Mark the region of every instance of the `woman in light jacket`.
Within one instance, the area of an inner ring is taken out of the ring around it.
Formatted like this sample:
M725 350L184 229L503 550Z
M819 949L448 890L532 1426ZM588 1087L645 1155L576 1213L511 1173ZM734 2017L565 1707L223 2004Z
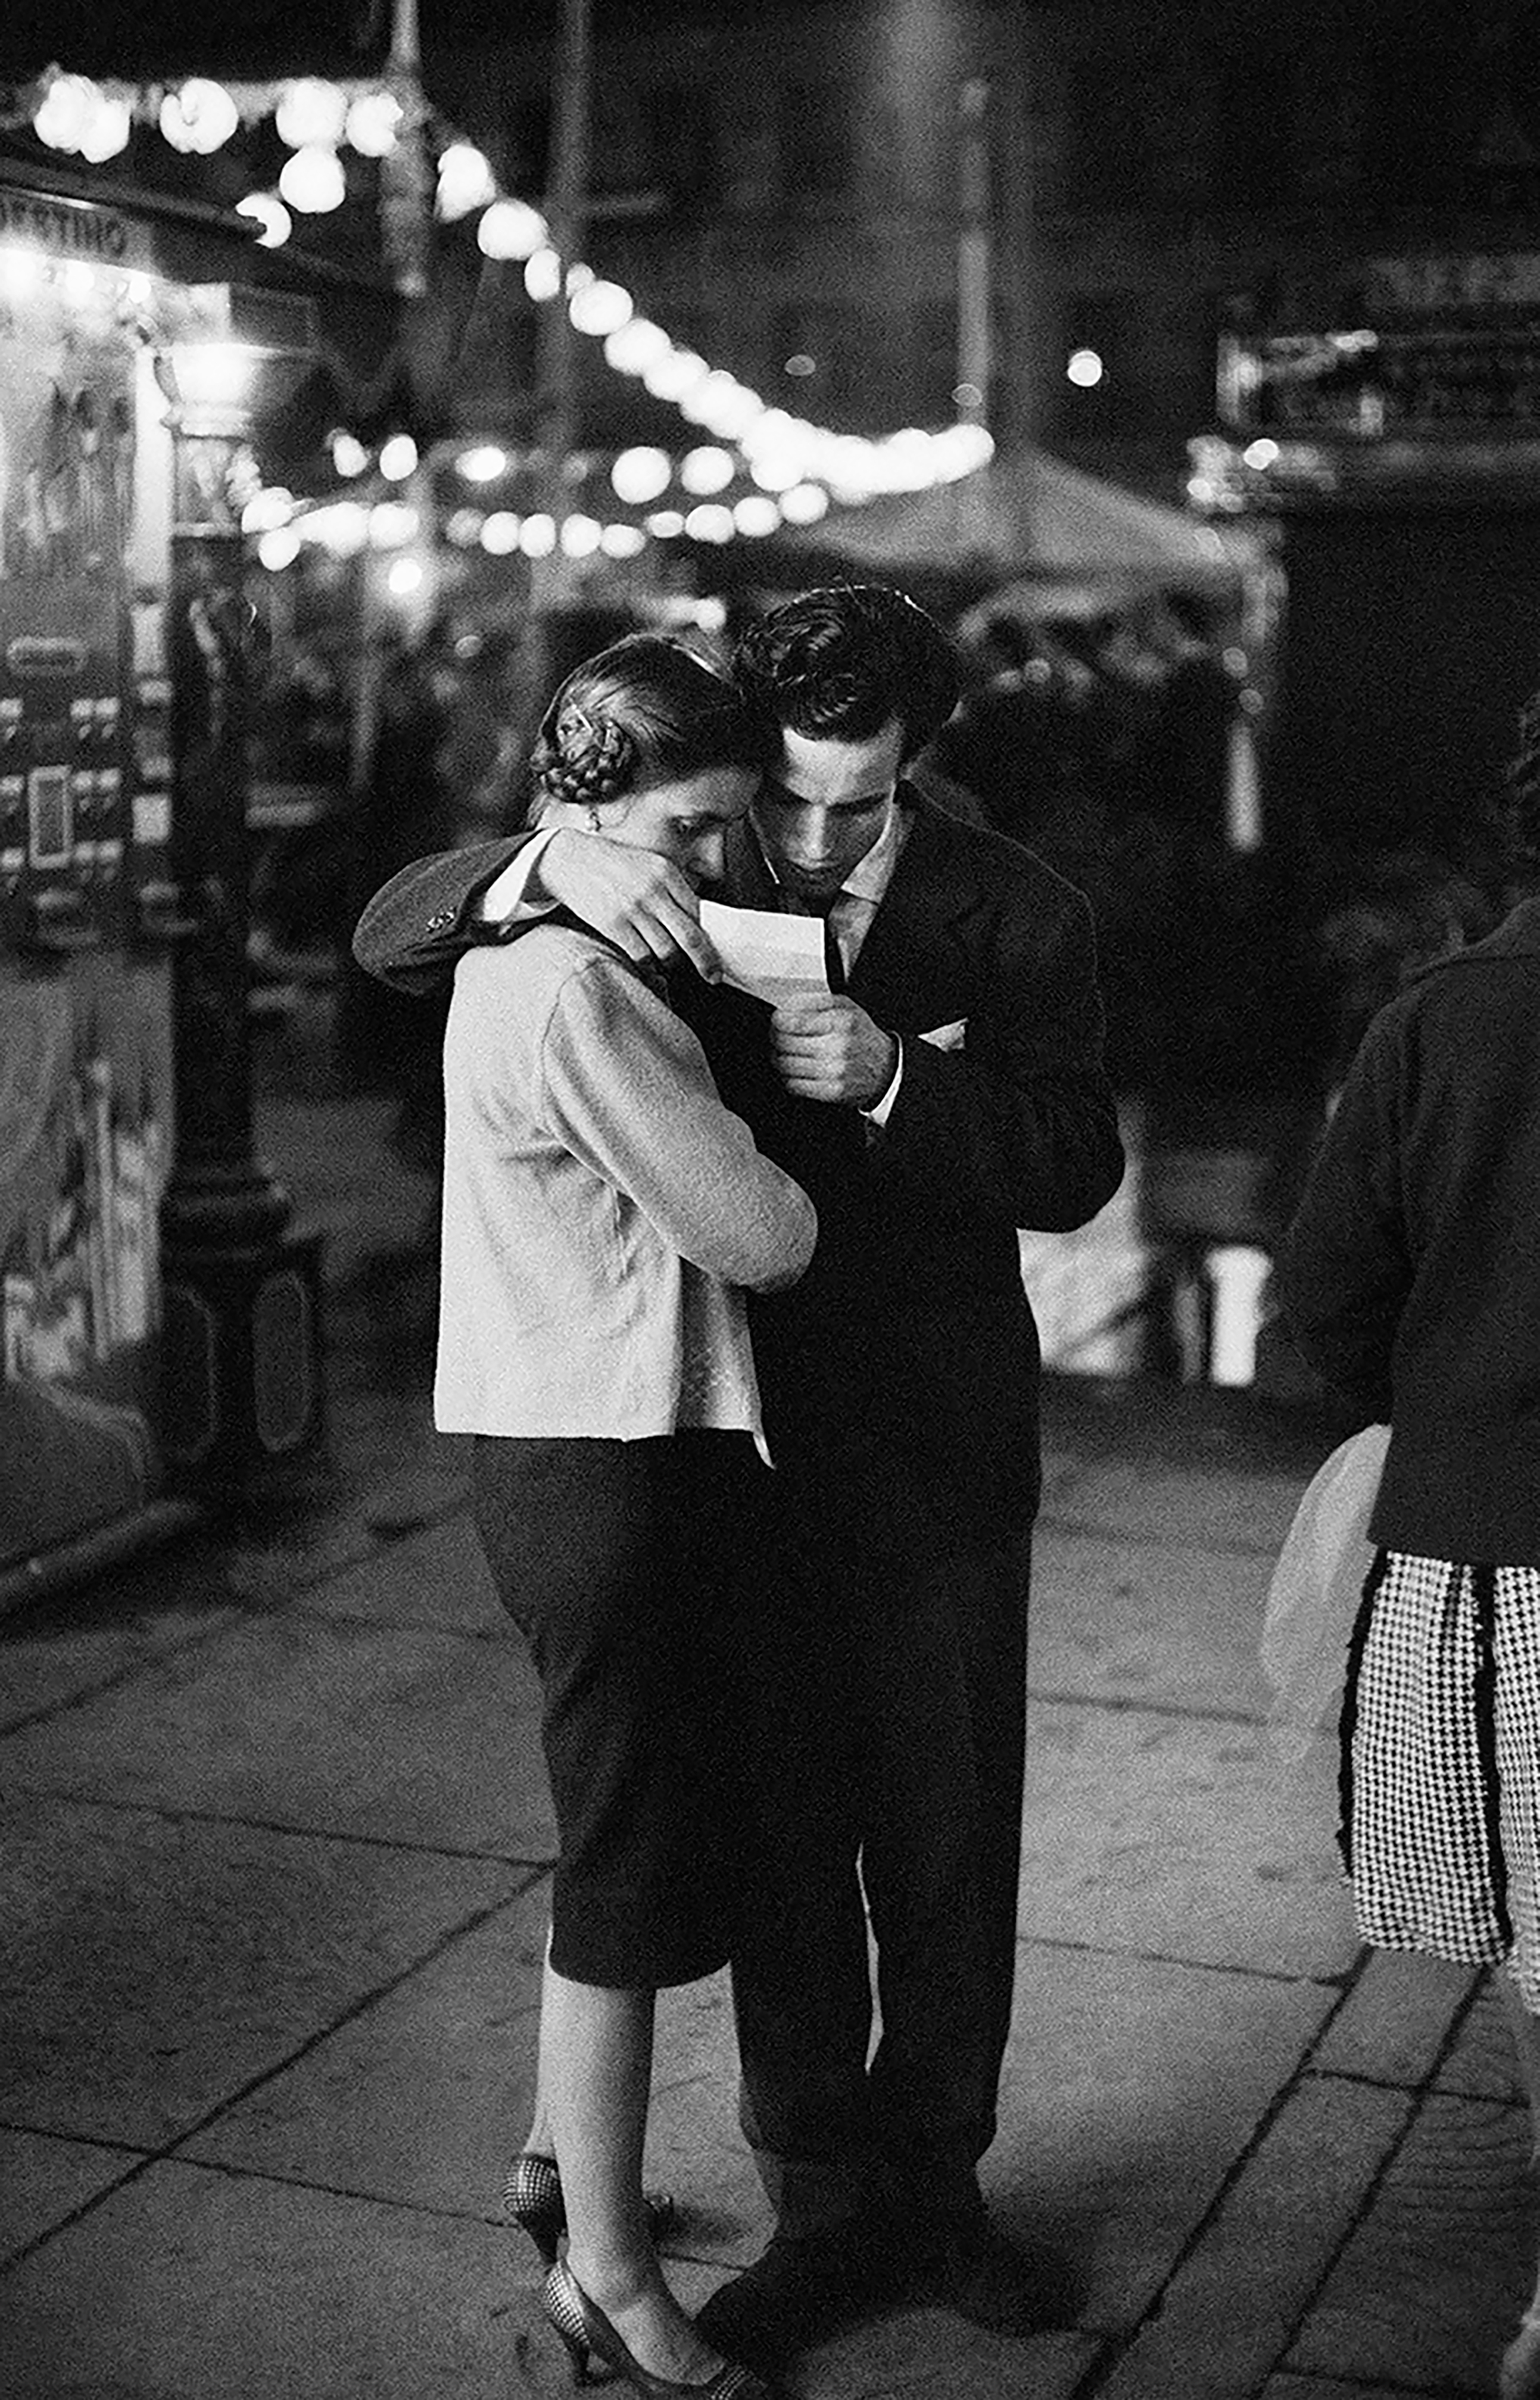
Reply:
M1341 1835L1361 1936L1370 1943L1498 1967L1540 2146L1540 897L1527 897L1487 937L1425 966L1373 1017L1350 1071L1279 1260L1279 1299L1301 1349L1369 1422L1389 1424L1390 1445L1369 1529L1376 1552L1349 1651L1342 1724ZM1540 872L1540 694L1523 714L1524 748L1511 773L1520 864L1532 886ZM1499 2368L1503 2400L1540 2396L1540 2284Z
M478 946L458 962L444 1043L445 1161L436 1424L473 1437L473 1515L502 1602L527 1637L542 1686L542 1736L558 1832L535 2120L510 2183L509 2208L549 2258L543 2303L580 2377L594 2353L643 2393L741 2399L763 2388L716 2354L674 2299L658 2266L641 2181L656 1990L715 1972L729 1957L737 1861L731 1569L752 1541L763 1437L743 1292L790 1285L809 1264L817 1233L813 1206L721 1102L697 1040L671 1007L661 978L560 914L511 943ZM677 641L636 634L575 669L548 709L532 758L538 823L585 827L672 859L696 880L719 876L724 829L747 809L775 737L729 682Z

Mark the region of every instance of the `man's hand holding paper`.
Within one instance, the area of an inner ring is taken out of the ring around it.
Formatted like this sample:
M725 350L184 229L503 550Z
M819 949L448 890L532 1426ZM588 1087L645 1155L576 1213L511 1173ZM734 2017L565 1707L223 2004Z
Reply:
M786 1088L799 1098L868 1110L880 1100L893 1080L898 1063L898 1043L848 995L826 994L787 1003L776 1009L770 1022L771 1057Z

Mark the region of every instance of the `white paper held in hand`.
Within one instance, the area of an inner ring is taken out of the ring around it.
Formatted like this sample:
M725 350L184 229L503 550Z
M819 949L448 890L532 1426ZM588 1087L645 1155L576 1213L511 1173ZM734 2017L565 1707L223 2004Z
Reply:
M700 905L700 920L721 961L724 981L773 1007L797 1001L829 995L825 961L823 921L817 917L741 908L703 899Z

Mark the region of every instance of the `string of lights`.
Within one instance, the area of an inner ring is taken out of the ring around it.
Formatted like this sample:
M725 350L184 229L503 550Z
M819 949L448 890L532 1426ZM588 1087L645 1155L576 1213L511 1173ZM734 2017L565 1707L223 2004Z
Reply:
M294 215L324 215L343 203L348 188L344 152L380 163L384 179L401 145L420 129L434 153L432 214L445 225L475 216L474 240L485 260L520 267L525 293L538 307L564 303L575 330L599 345L610 370L634 378L705 438L677 456L649 443L620 451L608 467L614 498L642 520L609 522L583 508L562 516L463 507L450 511L443 529L450 541L500 554L634 557L652 539L688 539L718 544L817 522L829 509L962 479L988 461L994 443L982 423L960 420L935 433L911 426L878 439L838 432L777 407L641 313L626 287L576 258L564 266L540 209L503 190L486 156L409 90L380 81L327 81L313 77L229 86L198 75L171 84L100 83L53 66L0 107L0 125L29 125L45 146L101 165L127 147L136 125L151 125L180 153L211 157L245 127L269 118L289 155L273 190L250 192L237 205L264 248L288 241ZM266 495L258 554L274 569L297 556L301 535L335 550L398 547L420 530L407 505L387 499L372 510L348 499L315 506L277 492ZM344 428L332 435L333 467L347 480L374 470L388 484L407 481L420 464L413 437L398 430L374 452ZM475 444L456 463L469 484L496 482L513 463L496 444ZM0 275L25 279L34 266L7 243Z

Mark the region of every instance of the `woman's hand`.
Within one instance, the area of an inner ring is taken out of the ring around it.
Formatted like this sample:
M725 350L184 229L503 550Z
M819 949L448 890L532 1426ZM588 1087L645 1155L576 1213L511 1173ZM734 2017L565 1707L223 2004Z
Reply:
M698 896L681 867L657 853L610 840L602 835L565 828L553 834L534 871L530 897L536 887L638 963L687 959L705 982L720 981L720 967L715 948L700 924Z

